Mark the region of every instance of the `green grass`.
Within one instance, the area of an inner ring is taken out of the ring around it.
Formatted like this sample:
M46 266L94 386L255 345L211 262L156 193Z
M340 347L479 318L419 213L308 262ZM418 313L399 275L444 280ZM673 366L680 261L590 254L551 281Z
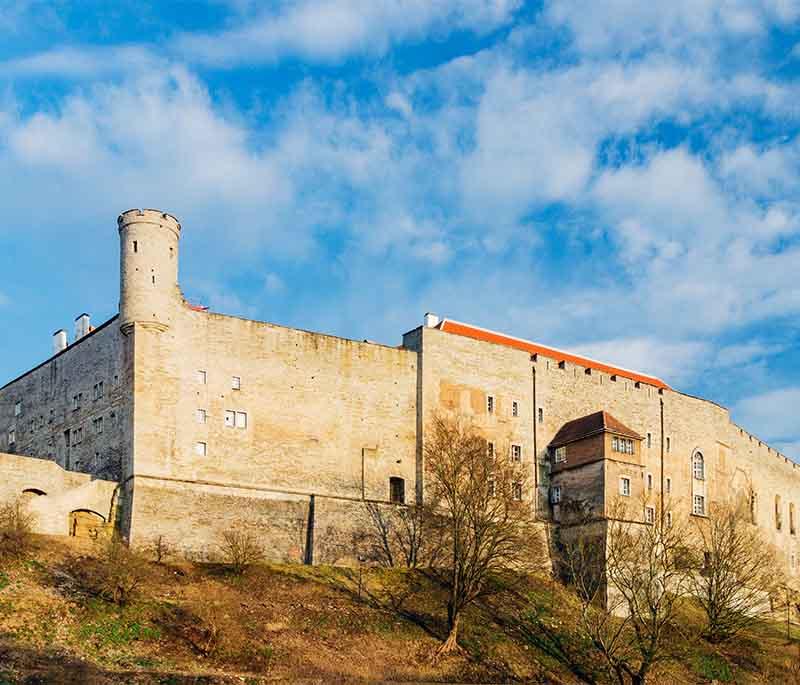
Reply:
M151 624L146 615L145 607L129 607L121 609L100 600L91 600L87 606L87 615L85 621L78 630L78 635L81 640L91 643L100 650L110 647L124 647L134 642L155 641L161 638L162 634L159 628Z
M707 679L722 682L731 682L733 679L731 668L727 661L718 655L708 654L696 656L693 662L694 671L699 675Z

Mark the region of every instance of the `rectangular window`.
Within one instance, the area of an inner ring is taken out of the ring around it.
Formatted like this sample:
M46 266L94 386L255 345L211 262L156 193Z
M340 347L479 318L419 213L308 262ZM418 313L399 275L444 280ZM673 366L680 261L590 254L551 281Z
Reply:
M236 428L243 429L247 429L247 414L244 412L236 412L235 421Z
M487 441L487 454L490 459L493 459L495 455L495 447L494 442L489 441L488 443Z
M241 388L241 378L237 376L232 376L231 386L233 390L240 390Z
M200 424L206 424L207 420L207 414L206 410L202 409L196 409L196 422Z
M514 482L512 485L512 496L515 501L521 501L523 493L522 487L522 483L518 482Z
M672 512L666 512L666 524L668 528L672 526Z
M487 413L491 414L494 413L495 403L494 396L488 395L486 401Z
M495 495L495 483L494 479L489 479L487 485L487 492L489 497L494 497Z
M72 401L72 410L75 411L81 408L82 393L78 393L73 396Z
M521 445L511 445L511 455L512 461L517 462L521 462L522 458L522 449Z
M98 417L93 420L93 425L95 434L103 434L103 417Z
M18 401L15 403L14 410L14 416L17 417L21 415L22 413L22 401Z
M562 495L562 490L560 485L556 485L551 488L551 503L556 504L560 503Z
M796 535L795 514L795 508L793 503L789 503L789 527L791 535Z
M695 495L693 498L693 514L698 515L705 515L705 500L704 496L700 495Z
M555 449L555 462L557 463L566 462L567 458L567 453L566 446L562 446Z
M651 506L647 506L645 509L645 518L646 522L651 524L655 523L655 508Z
M775 525L777 530L782 530L782 518L781 499L779 495L775 495Z
M49 416L48 423L52 424L54 420L55 411L52 407L49 411Z
M621 496L625 496L627 497L631 496L631 482L630 478L626 477L621 477L619 483L619 492Z
M226 410L224 416L224 423L225 427L235 427L235 412L233 411Z
M94 400L101 399L104 395L104 383L101 381L94 385L93 392L93 396Z
M652 435L651 433L647 433L647 447L650 448L652 447Z
M538 411L538 424L542 424L544 420L544 417L543 408L539 408Z
M512 416L514 417L518 417L519 415L519 403L516 401L512 401Z
M195 453L199 456L207 456L207 444L204 442L196 442L195 445Z
M16 442L16 433L14 429L8 431L8 441L9 445L14 445Z
M625 454L634 454L634 447L633 440L614 436L612 439L612 449L613 451Z
M647 489L652 491L653 487L653 478L652 474L648 473L647 476Z
M666 452L670 452L671 448L671 442L670 437L667 437L666 440Z
M405 504L405 483L403 478L395 477L390 477L389 481L390 491L390 502L398 504Z
M667 494L671 493L671 479L672 478L668 477L665 480L665 490Z
M198 370L196 373L196 382L199 384L205 385L207 381L207 376L206 371L202 370Z

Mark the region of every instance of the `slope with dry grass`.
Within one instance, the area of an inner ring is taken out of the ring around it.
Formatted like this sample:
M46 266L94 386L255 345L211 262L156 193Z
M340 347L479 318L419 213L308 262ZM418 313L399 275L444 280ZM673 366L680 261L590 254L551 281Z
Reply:
M99 550L60 540L40 540L36 550L23 558L4 562L0 577L0 683L218 683L383 681L422 682L520 682L551 683L604 682L590 649L574 630L574 603L569 593L545 578L522 578L472 608L464 618L462 641L468 653L437 661L431 659L447 632L446 593L433 579L418 571L259 565L238 576L223 567L183 563L145 564L135 594L121 607L99 589L88 569L97 569ZM684 631L675 635L675 661L661 668L651 682L661 683L737 682L742 683L800 682L793 668L800 656L778 626L759 627L724 647L713 647L695 637L702 617L696 612L685 616Z

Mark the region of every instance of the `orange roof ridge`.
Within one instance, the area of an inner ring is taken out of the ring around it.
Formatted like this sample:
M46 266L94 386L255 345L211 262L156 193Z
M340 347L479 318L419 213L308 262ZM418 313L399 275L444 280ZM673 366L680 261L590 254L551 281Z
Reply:
M612 375L616 375L653 386L662 389L671 389L669 385L657 377L617 366L610 365L593 359L504 334L498 332L445 318L437 326L440 330L478 340L507 346L526 351L532 354L540 354L561 361L565 361Z

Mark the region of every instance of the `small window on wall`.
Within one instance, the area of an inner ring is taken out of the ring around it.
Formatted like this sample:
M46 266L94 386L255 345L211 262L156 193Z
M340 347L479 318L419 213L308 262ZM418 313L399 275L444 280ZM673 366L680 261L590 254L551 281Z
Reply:
M21 415L22 413L22 401L18 401L15 403L14 410L14 416L17 417Z
M621 477L619 483L619 495L628 497L631 496L631 481L629 477Z
M198 370L196 373L196 381L198 384L205 385L207 381L207 375L205 370Z
M647 433L647 447L650 448L652 447L652 435L651 433Z
M232 379L231 386L233 390L240 390L241 388L241 378L237 376L233 376Z
M670 511L671 512L666 512L666 524L668 528L672 526L672 512Z
M556 504L560 503L562 498L562 489L560 485L556 485L551 487L551 503Z
M236 428L243 429L247 429L247 414L244 412L236 412L235 421Z
M672 478L668 477L665 480L665 490L667 494L671 493L671 479Z
M235 427L235 412L226 410L224 416L224 423L225 427Z
M567 458L567 453L566 446L562 446L555 449L555 462L558 463L566 462Z
M405 503L405 483L403 478L395 477L391 477L389 480L390 500L392 503L403 504Z
M516 401L512 401L512 412L511 412L513 417L518 417L519 415L519 403Z
M16 433L14 429L8 431L8 444L13 446L16 442Z
M511 445L511 458L513 462L521 462L522 458L522 449L521 445Z
M705 515L705 500L704 496L700 495L695 495L693 498L693 514L698 515Z
M494 442L488 441L487 444L487 456L491 459L493 459L495 455L495 446Z
M782 530L782 517L781 498L778 494L775 497L775 526L777 530Z
M494 413L495 405L495 399L493 396L489 395L488 397L487 395L486 403L487 413L491 414Z
M751 491L750 498L750 511L751 523L754 524L757 522L757 493Z
M655 523L655 508L652 506L647 506L645 509L645 521L651 524Z
M795 509L794 503L789 503L789 531L791 535L796 535Z
M667 437L666 440L666 452L670 452L671 450L671 441L670 437Z
M650 472L647 475L647 489L652 491L653 487L653 476Z
M522 483L518 482L512 482L512 496L513 500L518 501L522 501L523 492Z
M206 410L202 409L196 409L196 422L200 424L206 424L207 420L207 414Z
M544 415L543 408L538 408L538 424L542 424L544 420Z
M195 454L199 456L207 456L207 444L204 442L196 442L195 445Z

